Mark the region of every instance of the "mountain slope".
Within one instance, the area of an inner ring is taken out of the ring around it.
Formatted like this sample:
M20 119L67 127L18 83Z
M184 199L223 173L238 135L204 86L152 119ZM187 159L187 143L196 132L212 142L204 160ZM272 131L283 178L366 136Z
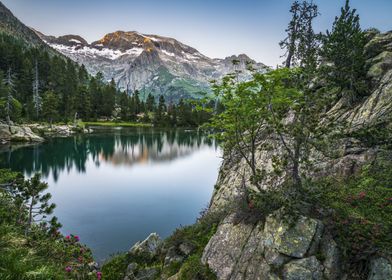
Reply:
M0 2L0 32L10 35L21 40L25 41L28 45L36 47L43 47L48 50L50 49L35 32L25 25L15 17L9 9Z
M139 90L144 97L151 93L156 96L163 94L168 101L175 101L181 98L199 98L210 92L209 81L213 79L219 79L224 75L235 70L242 70L241 77L245 78L251 73L246 68L246 62L252 62L255 68L261 71L266 69L265 65L255 62L245 55L234 56L223 59L211 59L202 54L195 49L172 38L142 34L135 31L128 32L119 31L105 35L102 39L89 44L78 35L68 35L59 37L47 36L36 32L47 44L80 64L84 64L89 72L94 75L101 71L106 80L114 79L118 87L129 92ZM241 62L234 67L232 63L234 59Z

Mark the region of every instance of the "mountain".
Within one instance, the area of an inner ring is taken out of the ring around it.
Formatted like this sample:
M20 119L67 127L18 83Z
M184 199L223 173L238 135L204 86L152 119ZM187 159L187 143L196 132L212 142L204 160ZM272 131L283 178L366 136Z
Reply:
M28 45L34 47L41 47L45 49L51 53L55 53L52 48L48 47L38 35L31 29L25 25L15 17L9 9L0 2L0 32L10 35L14 37L23 41Z
M195 49L171 38L155 35L142 34L135 31L128 32L118 31L106 35L101 39L90 44L80 36L74 35L67 35L59 37L47 36L39 32L35 33L50 46L71 59L85 66L89 73L94 75L101 71L105 80L109 81L113 78L120 89L130 92L137 90L141 92L142 97L146 97L149 92L156 96L163 94L167 101L176 101L182 98L199 98L210 92L209 82L213 79L220 79L226 74L238 70L242 70L240 75L243 80L251 74L246 68L249 61L257 70L264 71L267 67L263 64L254 61L244 54L228 57L224 59L212 59L202 54ZM240 64L233 66L232 60L238 60Z
M21 40L29 46L38 47L54 55L62 54L74 61L85 66L89 73L95 75L101 71L106 82L113 78L120 89L125 90L129 93L139 90L143 99L151 92L154 96L163 95L167 101L177 101L181 98L200 98L211 92L210 85L211 80L222 78L226 74L238 70L242 71L239 75L241 79L245 79L251 75L247 69L247 62L251 62L258 71L264 71L268 68L263 64L256 62L244 54L228 57L224 59L212 59L202 54L197 50L172 38L155 35L142 34L135 31L128 32L120 31L107 34L100 40L90 43L78 35L68 35L57 37L45 35L38 31L28 27L21 22L0 1L0 32L10 35ZM232 60L238 60L240 64L233 66Z

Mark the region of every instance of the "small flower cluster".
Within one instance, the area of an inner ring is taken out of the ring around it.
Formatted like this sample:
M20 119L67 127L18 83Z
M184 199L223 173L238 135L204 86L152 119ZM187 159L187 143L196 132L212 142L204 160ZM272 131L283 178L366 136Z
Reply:
M64 244L67 252L69 252L69 260L65 268L65 272L66 271L70 278L74 279L75 278L79 279L81 275L89 275L88 279L92 279L94 274L98 280L102 280L102 274L100 271L92 270L89 265L94 262L91 255L91 251L83 245L79 243L80 239L78 235L69 234L63 237Z
M70 234L72 235L67 235L65 238L66 241L71 242L79 242L80 240L79 236L78 235L74 235Z

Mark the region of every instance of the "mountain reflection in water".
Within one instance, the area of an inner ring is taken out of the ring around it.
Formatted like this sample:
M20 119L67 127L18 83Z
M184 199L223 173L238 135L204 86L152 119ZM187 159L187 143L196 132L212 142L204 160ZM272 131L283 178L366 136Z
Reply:
M103 128L94 128L94 134L88 135L80 135L67 138L55 138L48 141L44 144L14 146L10 147L4 146L0 148L0 168L8 168L22 172L29 176L39 171L46 178L51 172L56 182L60 173L65 170L69 171L73 166L79 172L86 172L86 163L90 156L98 167L102 162L106 162L116 165L131 166L135 164L151 164L160 162L171 161L175 159L191 155L194 151L199 150L205 147L213 147L217 148L216 143L204 134L188 130L164 130L140 128L125 128L121 129Z

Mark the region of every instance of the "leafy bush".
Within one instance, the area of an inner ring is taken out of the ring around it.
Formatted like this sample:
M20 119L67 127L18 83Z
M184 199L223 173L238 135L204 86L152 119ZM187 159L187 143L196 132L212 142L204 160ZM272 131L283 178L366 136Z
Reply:
M125 275L126 270L129 263L130 263L130 259L128 255L126 253L122 253L111 257L107 262L103 264L102 269L103 279L109 279L107 280L114 279L122 279Z
M319 213L324 213L321 216L330 231L334 232L335 238L343 250L351 272L360 273L366 271L367 261L373 255L392 251L392 240L391 236L392 222L392 164L389 158L386 160L379 160L363 168L360 174L347 179L331 178L326 178L317 183L317 188L309 191L309 200L314 206Z
M208 268L208 266L202 264L201 261L201 255L199 254L194 254L187 259L180 270L179 275L179 280L197 280L201 279L206 280L213 280L217 279L217 278L213 272Z

